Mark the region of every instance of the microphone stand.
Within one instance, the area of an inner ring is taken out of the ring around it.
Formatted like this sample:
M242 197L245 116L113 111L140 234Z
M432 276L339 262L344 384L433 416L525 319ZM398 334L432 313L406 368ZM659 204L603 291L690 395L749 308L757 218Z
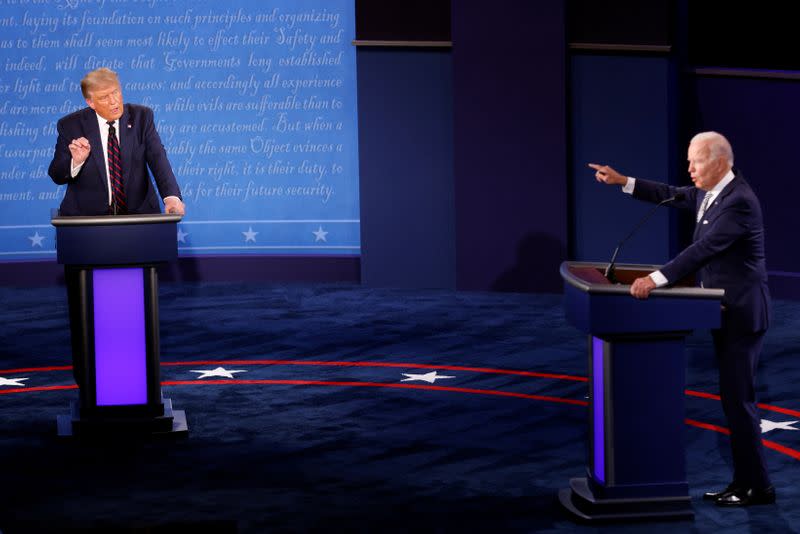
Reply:
M623 239L619 242L614 251L610 261L604 272L604 276L612 283L618 283L615 274L615 264L617 256L623 244L653 215L658 208L665 204L678 200L682 200L685 198L685 194L679 193L674 196L664 200L655 205Z

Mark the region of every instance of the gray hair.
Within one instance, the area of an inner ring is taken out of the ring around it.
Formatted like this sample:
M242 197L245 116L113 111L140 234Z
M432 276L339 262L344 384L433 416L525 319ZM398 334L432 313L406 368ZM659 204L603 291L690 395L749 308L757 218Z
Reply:
M717 132L713 131L707 131L696 134L692 139L690 143L704 143L709 151L709 155L711 159L725 158L730 165L734 166L734 157L731 145L725 137Z

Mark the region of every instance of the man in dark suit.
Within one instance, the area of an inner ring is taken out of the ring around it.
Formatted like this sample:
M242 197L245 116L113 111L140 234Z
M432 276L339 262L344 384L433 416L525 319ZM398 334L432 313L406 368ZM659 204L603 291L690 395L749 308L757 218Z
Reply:
M739 171L733 168L733 153L729 142L717 132L703 132L693 137L688 150L689 170L694 186L679 187L626 177L607 165L591 164L598 182L623 186L623 190L638 199L655 203L678 196L671 206L693 210L697 221L692 244L659 270L636 280L631 286L631 295L645 300L654 288L669 285L697 271L703 287L724 289L722 323L712 334L719 374L721 400L731 433L730 437L734 469L733 482L724 490L706 493L703 498L722 506L743 506L775 503L775 492L767 472L761 438L760 420L755 397L755 376L764 336L769 324L770 303L765 262L763 218L758 199Z
M47 172L56 184L68 186L60 208L60 215L87 215L159 213L160 207L148 172L149 168L168 213L185 213L180 190L155 127L152 109L143 106L123 103L121 85L115 72L105 68L100 68L87 74L81 82L81 88L88 107L64 117L57 122L58 135L54 156ZM114 196L113 167L109 173L109 138L118 145L121 180L119 195Z
M184 215L185 210L179 188L162 143L155 127L152 109L143 106L123 103L121 86L116 73L105 67L88 73L81 81L81 89L88 107L61 118L57 124L58 136L53 157L48 172L52 180L58 185L67 184L67 190L60 206L60 215L71 216L119 215L160 213L160 207L148 169L152 174L167 212ZM77 385L82 386L85 365L79 342L80 293L77 269L67 266L65 270L72 334L73 372Z

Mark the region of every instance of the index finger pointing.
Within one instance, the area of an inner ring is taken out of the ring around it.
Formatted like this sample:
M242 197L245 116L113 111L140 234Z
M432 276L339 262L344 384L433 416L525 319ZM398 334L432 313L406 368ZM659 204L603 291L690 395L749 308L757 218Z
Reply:
M593 169L600 172L605 172L605 167L607 166L594 163L588 163L588 166Z

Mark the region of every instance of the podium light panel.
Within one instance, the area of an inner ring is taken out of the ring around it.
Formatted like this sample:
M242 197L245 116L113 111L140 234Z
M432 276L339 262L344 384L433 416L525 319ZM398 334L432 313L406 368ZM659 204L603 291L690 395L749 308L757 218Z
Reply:
M110 268L93 270L96 392L97 406L134 405L147 404L147 382L144 287L143 272L141 268Z
M603 485L605 482L605 432L604 373L604 343L602 339L592 336L592 401L593 423L593 453L594 473L595 479Z

